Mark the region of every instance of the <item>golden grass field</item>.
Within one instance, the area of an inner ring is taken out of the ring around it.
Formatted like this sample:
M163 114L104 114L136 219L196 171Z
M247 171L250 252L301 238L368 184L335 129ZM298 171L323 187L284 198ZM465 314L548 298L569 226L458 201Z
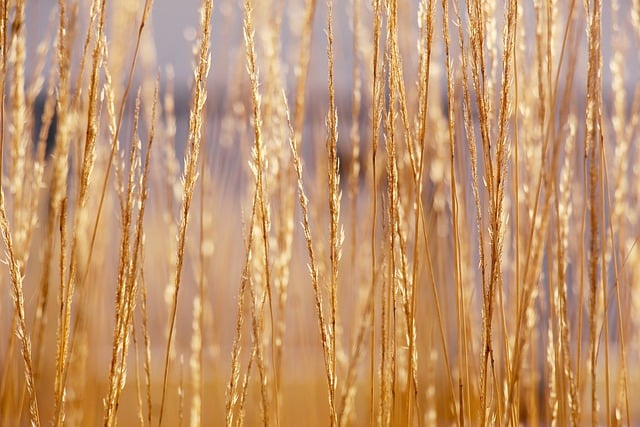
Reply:
M0 426L38 425L205 425L334 426L639 425L640 361L640 168L639 1L357 0L202 0L193 38L193 72L186 81L158 63L153 0L58 0L47 27L37 28L24 0L5 0L0 11L0 227L4 257L0 277ZM188 113L177 110L178 88L188 88ZM223 27L239 42L223 43L213 34Z

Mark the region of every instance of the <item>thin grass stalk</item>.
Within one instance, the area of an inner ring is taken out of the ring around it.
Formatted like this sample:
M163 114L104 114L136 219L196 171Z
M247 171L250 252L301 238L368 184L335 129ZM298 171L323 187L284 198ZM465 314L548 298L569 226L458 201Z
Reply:
M40 426L39 412L34 379L30 338L27 330L25 314L23 287L23 267L19 264L14 251L13 240L7 216L5 204L5 198L2 180L3 172L2 162L0 160L0 227L2 234L3 240L7 248L7 262L10 274L12 297L17 315L17 320L15 332L21 345L21 352L24 364L24 371L26 386L29 397L29 406L30 424L33 426ZM2 139L0 142L0 152L4 150Z
M238 306L236 318L235 333L232 349L231 364L231 375L226 390L225 412L226 414L226 426L230 427L234 425L234 415L237 402L240 397L238 395L238 383L240 379L240 357L242 338L242 331L244 322L245 302L245 295L247 286L249 282L249 271L251 252L251 247L253 246L254 232L253 224L255 220L256 210L255 195L254 195L248 229L248 235L246 243L245 257L243 269L241 277L241 284L237 294ZM242 414L244 400L241 400L238 411ZM247 369L250 373L250 367L254 359L253 353ZM254 346L252 352L255 353L258 347Z
M489 354L493 351L491 342L492 340L490 324L493 316L493 296L496 290L502 295L501 287L502 283L502 277L501 264L503 248L505 224L506 220L503 211L509 151L508 134L508 121L511 114L511 107L509 100L514 71L512 58L515 54L515 23L517 19L517 3L512 1L507 5L504 42L502 90L500 104L495 165L494 187L495 193L491 194L492 199L490 211L491 261L488 296L486 303L487 326L484 344L485 352L485 369Z
M340 223L340 210L341 192L339 188L339 182L340 178L338 168L337 146L338 140L338 120L335 97L334 82L333 22L333 0L328 0L327 23L328 88L329 96L329 110L326 123L328 135L326 145L328 156L328 168L330 227L330 264L331 268L330 285L330 305L331 309L330 320L330 341L331 379L329 393L331 426L335 426L337 422L336 398L337 382L336 357L337 353L337 336L338 285L339 263L341 256L341 249L344 236Z
M251 252L251 248L253 244L253 223L255 219L256 211L255 197L251 209L251 218L249 222L248 234L246 245L244 265L241 278L240 287L238 290L238 308L236 316L235 334L231 354L231 374L227 387L225 403L226 426L230 427L234 425L233 419L238 398L238 383L240 380L240 354L242 342L242 328L244 324L244 315L245 309L244 304L246 289L249 282L249 267ZM249 364L253 364L253 357L250 357ZM243 412L243 405L240 405L239 412ZM256 346L252 351L256 352Z
M587 77L587 102L586 115L585 150L586 158L589 164L588 172L589 206L589 248L588 269L589 291L589 316L590 346L589 353L590 363L589 370L591 381L591 424L597 423L597 390L596 377L597 355L597 333L596 329L597 305L598 266L600 255L600 226L600 209L602 209L598 195L600 186L601 172L601 147L599 135L601 83L599 79L601 65L600 54L600 21L601 5L599 0L595 0L591 8L585 3L586 10L589 22L588 31L589 59ZM610 411L607 405L606 412ZM607 416L607 422L611 419Z
M189 131L187 143L187 150L185 156L185 169L183 175L183 188L178 235L178 244L176 258L177 262L174 280L174 289L170 315L167 344L165 354L162 393L158 426L162 426L168 380L170 351L174 335L178 301L184 258L184 252L191 202L198 173L197 169L201 142L202 138L201 129L203 118L202 114L207 96L207 79L210 67L211 59L210 49L211 21L213 6L213 0L202 0L200 12L200 25L199 30L200 36L198 50L198 66L195 73L194 90L189 122Z
M270 424L271 415L270 412L268 381L268 375L264 359L261 336L262 338L264 331L264 318L262 314L264 310L264 306L268 296L268 292L262 292L261 296L257 291L257 287L253 279L250 276L248 279L250 303L250 309L252 324L252 343L254 350L251 357L257 357L257 363L260 379L261 405L262 424L266 427ZM247 381L251 377L249 368L246 375ZM246 397L246 389L243 389L241 394ZM258 197L257 192L255 198L257 208ZM239 408L243 412L243 405ZM246 381L242 385L246 387ZM255 222L251 225L256 226Z
M6 118L5 113L6 82L7 84L7 63L8 55L2 55L0 74L1 79L0 90L0 148L0 171L4 162L5 125ZM9 3L4 1L1 5L0 36L2 44L2 51L7 53L9 20L8 18L9 12ZM13 354L13 350L10 344L5 352L4 356L5 362L3 368L3 374L0 379L0 394L5 397L5 391L8 380L8 375L11 370L9 366ZM11 331L15 330L16 315L12 319L12 326ZM0 190L2 185L2 174L0 174ZM14 335L12 334L9 341L12 342Z
M395 327L396 287L396 241L395 226L396 216L394 210L396 205L397 189L397 170L395 160L395 132L393 120L395 116L395 100L391 98L384 120L384 133L387 162L386 168L387 176L387 192L388 204L387 208L388 222L388 227L385 232L385 243L388 254L386 281L382 286L381 313L381 330L382 346L379 372L381 377L380 384L379 416L381 425L386 426L390 425L392 416L395 393L395 341L394 337ZM389 40L384 53L390 67L388 79L393 80L391 66L391 48ZM388 26L387 38L390 39L390 31ZM387 5L387 13L389 14L390 5ZM391 89L392 80L388 84Z
M132 225L134 218L134 183L140 159L140 150L137 137L140 109L140 91L139 89L136 99L129 165L129 169L125 193L125 199L121 207L122 222L121 233L120 256L117 281L115 326L113 337L111 362L109 376L109 387L107 396L105 399L106 405L103 422L105 426L115 425L120 393L124 387L126 379L126 361L128 346L130 325L129 320L134 307L135 297L133 290L134 286L135 272L137 266L133 262L137 261L137 250L139 246L132 247L131 241ZM130 269L134 270L133 274L129 274ZM130 264L132 257L134 261Z
M77 251L79 237L77 231L81 215L87 202L89 181L91 176L95 160L95 150L98 131L97 115L98 87L99 74L102 66L103 52L103 35L105 15L105 2L101 1L99 5L98 20L99 24L96 30L95 44L92 54L92 67L89 91L89 105L87 113L87 123L82 162L79 179L79 187L76 204L69 259L69 271L68 278L61 289L62 309L59 325L57 369L55 389L56 393L56 401L54 414L54 424L58 426L62 425L64 418L64 398L68 369L69 357L72 352L71 347L71 306L76 287ZM67 199L66 194L63 199Z
M236 426L240 427L244 425L245 409L244 410L248 389L248 382L251 375L254 360L259 359L257 355L257 349L258 347L254 345L249 360L247 367L247 370L243 378L243 381L241 385L240 408L240 413L237 420Z
M577 350L576 376L574 376L568 359L568 355L562 355L565 357L563 370L569 382L569 403L571 414L571 422L575 425L579 424L580 420L580 402L577 394L579 389L580 377L581 344L582 339L578 337ZM552 97L555 106L558 94L558 87L560 80L560 73L564 64L568 46L572 21L574 16L575 6L575 0L572 0L567 13L567 21L562 38L562 45L558 64L555 75ZM569 338L566 315L566 291L562 282L559 282L561 293L560 297L561 315L561 328L560 333L564 348L563 350L568 351L568 346ZM568 92L573 82L574 77L576 56L574 52L573 57L568 60L568 74L566 78L566 85L560 112L560 118L567 117L568 101L570 97ZM552 128L553 116L547 126L545 140L548 140ZM572 120L569 120L570 126L570 138L575 138L575 125L572 125ZM582 317L580 314L578 324L578 331L577 336L581 338L582 321ZM578 302L580 308L582 305L582 280L581 278ZM584 269L580 267L581 277Z
M409 122L409 114L407 104L407 97L404 80L403 64L399 46L398 8L397 2L392 2L390 10L389 27L390 57L390 89L392 93L392 101L398 104L399 112L402 121L404 140L408 154L414 190L416 194L416 209L414 233L418 234L418 219L424 215L421 205L422 183L421 167L417 163L418 147ZM409 360L407 388L405 406L411 407L411 389L414 395L418 395L417 366L414 353L415 345L415 325L414 304L410 301L415 301L413 295L415 291L415 280L418 258L415 254L418 245L414 245L414 263L411 275L409 271L407 257L406 238L403 234L401 225L400 204L400 198L396 196L392 199L394 215L396 219L394 228L398 238L400 253L400 264L402 277L404 284L404 291L399 293L403 297L401 307L404 315L407 328L406 338L409 351ZM402 194L399 180L396 185L396 191L398 195ZM406 422L411 421L411 409L407 408L408 418ZM420 163L424 152L424 140L422 141Z
M351 162L348 181L350 207L351 211L350 220L350 265L352 266L351 279L354 283L358 283L359 277L357 263L359 253L357 241L359 233L358 218L359 182L361 169L360 160L360 115L362 100L362 79L360 68L362 37L362 30L360 6L358 0L351 0L352 47L354 52L354 60L352 70L353 88L351 102L352 102L350 135L351 147ZM364 340L365 327L364 323L360 322L347 366L344 383L338 405L337 422L338 426L345 426L352 410L352 402L356 392L355 388L356 370ZM369 308L370 300L367 299L364 319Z
M461 55L462 75L463 111L463 122L469 150L471 170L471 184L475 208L476 221L478 240L479 266L481 277L481 283L484 288L487 283L487 263L485 251L484 224L482 212L483 209L480 194L478 167L477 144L472 116L471 85L469 81L469 55L465 47L464 38L462 31L462 24L460 12L456 4L454 2L454 10L456 18ZM471 387L467 387L466 397L469 403L471 400ZM467 364L467 383L470 380ZM471 419L470 404L467 416ZM507 363L507 376L509 373Z
M416 138L419 149L417 158L418 166L416 172L414 167L415 202L414 229L415 237L414 241L413 254L414 261L411 276L412 287L410 291L409 302L409 319L408 328L410 336L409 343L409 364L408 369L415 383L418 373L418 355L416 343L417 336L416 325L416 306L418 258L420 227L426 228L424 224L425 218L422 198L423 188L424 159L426 143L425 139L427 125L429 88L433 27L433 12L434 2L422 0L419 6L419 20L420 38L418 46L419 56L418 84L419 92L419 101L417 122L418 126ZM421 412L419 407L417 383L415 384L413 397L408 389L407 422L413 422L413 411L412 398L417 408L419 424L421 424ZM424 243L428 251L428 242ZM440 324L442 319L437 319Z
M407 346L413 349L414 332L408 328L413 324L409 293L413 292L407 258L407 247L406 238L403 232L400 197L402 193L401 181L398 176L397 156L398 148L392 137L387 143L389 167L390 189L391 227L397 239L397 247L399 251L399 272L401 277L394 282L393 301L395 330L399 329L396 317L396 295L400 295L402 299L399 304L403 312L407 330L404 334ZM419 192L418 170L415 142L409 122L409 115L407 105L407 97L404 84L403 66L399 46L398 7L397 2L391 2L389 9L389 47L390 65L389 84L391 95L390 116L395 117L394 111L397 104L398 114L401 119L402 129L409 160L411 173L416 192ZM410 406L410 396L412 387L417 394L417 379L414 375L416 370L413 366L407 372L408 379L405 405ZM393 362L393 370L394 396L398 395L397 386L398 380L396 332L394 333ZM409 354L410 360L414 355ZM414 263L419 261L415 258ZM392 122L392 132L394 127Z
M458 218L458 199L454 161L455 157L455 141L454 124L455 120L454 103L449 101L448 114L448 132L451 199L453 234L453 251L454 281L456 304L456 313L458 337L458 348L464 348L463 326L464 322L464 303L462 291L461 263L460 258L460 244ZM447 93L448 99L454 99L453 77L451 68L450 49L449 17L448 0L442 0L443 16L443 34L445 49L445 53L447 84ZM459 356L458 361L459 389L458 400L454 406L454 412L457 425L464 426L465 422L464 417L465 410L464 393L464 387L462 381L462 375L464 371L463 358Z
M372 127L371 134L372 140L371 153L372 211L370 241L371 249L371 279L370 292L372 300L375 293L375 286L377 277L376 266L376 247L377 243L376 232L378 203L377 162L377 154L379 137L378 133L382 117L383 95L383 80L384 66L379 59L380 39L382 21L381 0L374 0L373 7L373 41L372 74ZM376 338L375 327L376 311L375 303L371 305L370 348L370 364L369 368L370 384L370 406L369 410L370 426L373 426L376 422L374 398L375 398L375 353Z
M436 281L427 231L422 200L422 177L424 172L425 142L427 128L429 85L431 62L432 43L434 30L433 18L435 11L436 2L432 0L427 0L427 6L423 13L427 15L422 21L426 28L426 54L422 62L424 70L422 80L424 89L420 99L422 100L418 138L421 148L419 160L418 183L419 190L416 196L420 200L417 204L419 212L422 235L422 239L424 243L430 284L435 304L440 338L452 402L455 401L455 390L446 339L447 335L444 328L444 323ZM412 307L411 311L415 322L416 290L412 294ZM418 258L417 238L414 250L414 259ZM416 282L416 274L414 270L412 282ZM419 233L418 226L414 226L417 234Z
M257 216L261 214L259 204L263 196L262 187L262 145L261 130L260 97L257 91L257 72L255 62L255 47L253 39L253 24L251 14L252 10L250 4L246 1L244 12L244 26L247 67L251 81L254 128L255 148L254 152L256 158L260 154L259 160L254 158L253 169L255 180L250 219L248 225L248 234L244 265L242 271L241 284L238 294L238 312L236 318L236 329L232 352L231 369L231 376L227 387L226 410L226 426L232 426L237 403L239 401L237 425L241 425L244 415L244 406L249 378L254 359L257 358L260 377L262 423L266 426L269 422L267 381L262 352L262 345L260 340L262 324L262 316L258 317L256 306L256 297L253 282L250 276L251 272L252 249L254 245L254 232L255 225L258 220ZM247 286L249 287L251 302L252 330L253 349L248 364L244 379L238 391L238 384L240 377L240 356L242 336L242 329L244 321L244 302ZM267 291L259 307L263 307L266 298L271 291ZM264 239L263 239L265 253L269 253ZM263 224L266 231L266 218Z
M0 147L4 147L5 137L5 125L6 113L5 109L6 105L5 102L7 78L7 67L8 55L2 55L0 74L1 79L0 92L0 124L2 127L0 134ZM0 27L0 35L2 46L2 51L7 53L9 39L8 35L9 29L9 2L2 2L0 12L1 12ZM4 163L4 150L0 150L0 165Z
M252 167L256 182L255 188L258 218L260 229L263 251L262 265L264 274L270 321L271 343L271 357L274 371L276 362L275 325L273 306L273 299L271 271L269 249L269 211L264 179L265 168L264 145L262 133L261 96L259 90L259 80L255 49L251 0L244 0L244 23L243 27L245 46L245 53L247 64L247 71L249 75L251 91L254 138L253 159ZM267 385L266 376L262 371L262 364L258 363L262 378L261 382L263 403L267 412ZM279 425L278 395L277 372L274 372L274 393L276 425ZM254 328L254 345L260 345L259 337L256 333L258 329ZM266 414L265 422L268 423L268 414ZM252 304L255 304L255 298L252 297ZM254 310L254 317L258 314Z
M517 2L511 1L506 8L504 44L504 49L502 61L503 72L499 114L495 164L495 193L490 209L491 265L488 308L488 323L492 321L493 312L492 303L493 293L497 290L499 298L503 325L505 324L505 319L502 286L502 273L501 266L504 241L504 235L506 227L506 215L504 211L505 192L510 151L510 146L508 132L508 125L512 112L512 106L510 102L514 71L514 64L512 59L516 54L516 42ZM489 351L493 351L491 341L491 330L489 326L487 340ZM496 394L500 386L495 383ZM484 357L488 357L487 352Z
M231 376L227 388L227 395L225 404L226 420L226 426L242 425L244 417L244 406L246 399L247 387L254 360L257 358L260 376L261 406L263 425L268 423L267 412L268 406L265 374L259 330L262 318L258 319L255 307L255 294L250 275L252 251L254 244L254 234L258 211L258 199L259 195L256 179L252 201L251 212L248 227L248 236L246 241L245 258L242 271L240 287L238 293L238 309L236 317L235 337L233 343L231 362ZM249 287L251 300L252 330L253 346L243 381L239 385L240 377L240 358L242 339L242 331L244 320L246 287ZM237 407L238 417L234 425L234 415ZM264 302L263 298L261 308Z
M248 384L250 377L254 360L257 360L258 369L260 377L261 410L262 424L266 426L269 422L269 400L267 384L268 380L265 366L261 339L263 327L263 318L262 314L268 294L263 292L259 302L251 275L252 248L254 241L254 228L257 222L259 193L255 182L253 199L249 224L249 232L240 288L238 296L238 313L236 319L236 333L232 353L232 374L228 388L228 394L226 404L226 417L228 426L233 425L233 419L236 403L239 397L237 425L242 425L245 411L244 406L246 400ZM244 320L244 300L247 286L249 289L252 339L252 352L250 356L245 374L238 390L240 349L242 337L242 327Z
M58 323L58 333L56 338L57 342L56 364L56 368L61 367L63 363L63 357L61 341L63 337L64 331L62 328L63 324L62 320L64 313L64 301L63 297L64 293L67 271L68 232L67 231L67 200L64 196L60 202L59 221L60 247L59 268L60 274L59 274ZM63 375L57 371L54 383L54 387L62 387ZM62 400L58 401L58 393L55 396L55 403L61 407L60 412L64 411L62 407L64 403Z
M308 199L305 193L303 179L302 163L297 149L297 145L295 141L296 135L291 123L288 106L286 103L286 97L283 95L289 128L289 141L297 180L299 200L302 212L302 227L309 259L309 267L312 283L316 313L318 321L323 352L327 387L331 389L333 378L332 380L330 349L329 325L325 317L319 279L318 266L314 249L309 217ZM330 413L330 422L333 422L333 414ZM331 407L334 403L329 401L329 406L331 412ZM329 399L333 397L329 394Z
M265 32L264 40L267 66L264 89L264 97L263 120L274 125L264 127L265 152L263 156L267 159L276 159L278 163L267 162L263 181L265 185L265 200L271 200L277 208L273 210L273 236L270 251L278 255L272 256L273 264L270 275L273 279L271 285L275 290L275 300L277 304L277 319L275 329L271 338L275 345L274 368L274 386L276 394L281 395L280 388L284 347L284 338L287 328L288 293L290 284L293 235L295 227L292 219L295 215L296 199L295 172L292 167L282 167L290 163L289 149L286 143L288 129L287 129L284 109L281 99L285 63L281 60L283 44L279 39L284 15L284 1L278 1L272 8L270 22ZM274 185L267 185L274 181Z
M148 192L148 181L151 150L155 133L155 115L158 98L158 80L156 86L152 108L151 126L143 165L140 165L141 148L139 139L137 138L138 122L140 111L140 91L138 91L134 121L129 176L125 209L123 213L122 240L122 255L120 271L118 282L119 287L117 304L116 329L112 348L117 352L112 355L112 363L110 375L110 387L104 421L106 426L115 424L120 394L124 387L126 375L126 363L129 341L128 334L133 325L133 315L138 294L138 271L140 267L143 233L143 223ZM134 224L134 195L136 171L142 167L138 181L139 193L137 199L138 215Z
M570 159L574 149L575 129L575 124L570 121L570 133L567 139L565 155L565 163L556 198L558 223L557 252L558 264L557 281L559 289L558 306L559 338L562 369L560 377L564 382L569 383L565 387L568 402L569 418L573 426L578 425L579 399L577 392L574 370L571 363L570 340L567 288L566 277L568 236L569 224L572 208L569 189L572 177Z
M519 28L518 24L522 16L521 11L518 4L516 4L516 19L514 25L514 47L515 51L513 54L513 86L515 111L514 115L513 150L514 155L513 158L514 183L513 190L514 197L515 235L514 243L515 249L515 277L516 295L519 296L521 292L522 281L521 268L521 219L520 208L521 198L520 175L520 157L519 153L520 145L520 114L518 106L520 105L520 95L518 59L519 37ZM504 349L505 361L509 356L507 337L505 332L504 341ZM506 376L511 376L509 362L505 363ZM522 43L524 43L524 34L522 38Z

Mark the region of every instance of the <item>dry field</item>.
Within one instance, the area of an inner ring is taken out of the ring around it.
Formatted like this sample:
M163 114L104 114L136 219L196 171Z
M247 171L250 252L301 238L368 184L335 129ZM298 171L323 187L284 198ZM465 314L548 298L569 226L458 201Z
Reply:
M156 60L164 47L155 42L154 0L60 0L43 27L25 0L3 0L0 15L0 227L4 262L0 271L0 425L267 425L271 426L508 425L639 425L640 416L640 320L640 169L639 0L414 0L203 0L191 32L193 72L185 82Z

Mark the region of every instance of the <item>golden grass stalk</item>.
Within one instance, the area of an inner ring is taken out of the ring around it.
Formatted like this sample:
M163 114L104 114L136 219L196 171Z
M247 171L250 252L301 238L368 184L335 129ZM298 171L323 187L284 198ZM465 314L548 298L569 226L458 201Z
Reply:
M253 364L256 358L260 377L261 414L263 426L269 424L268 380L265 366L261 339L263 318L262 310L269 293L265 291L259 301L251 274L254 240L255 233L259 233L260 229L256 226L257 218L260 213L258 205L260 196L258 189L257 167L254 163L253 168L256 179L254 186L251 211L248 227L248 233L241 279L241 283L238 293L238 310L236 318L235 338L233 344L231 363L231 376L227 387L226 406L225 405L227 426L233 426L235 412L238 412L235 425L242 425L245 413L244 405L247 397L249 379L251 375ZM244 321L246 292L247 286L249 289L252 339L253 343L252 350L247 365L246 371L240 384L240 360L242 332ZM260 109L256 108L254 112L254 118L260 119ZM260 99L257 93L253 101ZM260 128L256 132L260 132Z
M257 357L261 379L261 407L263 423L267 424L267 417L266 413L267 407L266 385L264 379L264 365L261 346L259 340L260 334L258 330L259 324L255 307L255 297L250 275L252 249L254 242L255 225L258 208L257 204L258 194L256 181L252 201L251 212L248 227L248 235L246 241L245 257L241 277L241 282L238 292L238 308L236 318L235 333L232 350L231 361L231 375L226 389L225 416L226 426L242 425L245 413L244 406L246 399L249 378L252 370L253 362ZM242 331L244 323L246 290L249 286L252 302L251 300L252 329L254 342L252 350L242 382L240 382L240 357L242 341ZM238 415L234 424L234 416L237 411Z
M288 106L286 103L286 97L283 96L286 107L287 119L290 131L289 140L292 153L293 162L296 173L298 189L299 201L302 212L302 227L305 239L307 251L309 258L309 269L311 277L316 311L318 321L323 352L326 379L328 389L331 390L333 382L331 367L331 348L329 326L324 313L321 289L319 279L318 266L314 250L310 225L308 201L304 188L303 178L302 163L295 140L295 132L291 124ZM330 422L333 423L336 418L336 414L331 410L335 410L335 404L332 400L334 396L330 392L328 393L330 412Z
M242 415L247 383L251 369L253 358L257 356L257 361L260 380L262 423L267 426L270 421L268 379L262 352L262 341L263 307L266 300L268 302L271 338L271 358L274 370L273 376L274 390L273 396L276 426L280 423L278 396L279 392L277 367L275 323L273 308L272 276L270 262L269 234L270 226L270 213L265 179L266 169L261 100L254 36L253 10L251 1L247 0L244 4L243 15L243 28L246 60L250 83L254 143L250 167L255 181L249 226L249 235L243 270L241 287L239 293L239 308L236 326L236 334L232 359L232 376L227 391L227 425L233 422L234 403L237 399L238 369L243 310L243 301L246 285L249 285L251 304L253 350L242 387L240 405L239 409ZM251 263L254 249L259 255L255 263L256 272L266 291L259 298L256 292L254 281L251 277ZM259 246L254 247L253 232L254 226L259 234Z
M464 297L462 285L460 253L460 243L458 217L458 200L454 160L455 156L454 133L455 114L453 102L449 102L448 113L448 138L450 153L450 166L451 203L453 230L453 257L454 281L456 292L456 301L458 340L458 348L464 348L464 324L465 320L464 305ZM451 71L449 22L448 1L442 0L443 14L443 35L444 39L447 83L447 95L449 99L453 99L454 95L452 69ZM462 373L464 372L463 357L458 357L459 382L459 392L458 401L454 408L458 424L463 426L465 409L464 394L464 388L462 380ZM490 352L490 344L486 344L484 357L484 367L486 371L486 362ZM490 321L487 330L484 326L485 334L490 336ZM486 372L481 377L481 385L486 379ZM481 425L484 425L484 411L481 418Z
M213 1L203 0L201 4L199 32L200 36L198 50L198 66L195 74L194 91L189 121L189 131L185 159L185 169L183 175L183 188L178 235L178 245L176 257L177 261L169 324L168 335L164 365L163 382L159 421L162 426L169 372L169 363L170 351L173 339L177 312L178 296L180 288L187 228L191 202L197 178L197 168L202 136L201 131L203 118L202 113L205 105L207 94L207 79L210 67L211 56L210 51L211 21L213 6Z
M236 404L240 398L238 394L238 389L240 378L240 356L241 348L242 330L244 322L245 298L246 287L249 280L248 275L248 270L250 250L253 240L253 227L249 227L249 233L247 241L247 245L241 283L238 293L238 306L236 318L235 333L232 349L231 362L231 372L229 382L226 389L225 410L225 415L226 426L230 427L234 425L234 414L236 410ZM251 215L252 221L255 214L255 203L252 208L252 213ZM249 361L249 365L247 369L249 370L253 362L253 354ZM255 353L256 347L253 348ZM242 415L242 408L240 410Z
M330 277L330 321L329 334L330 380L329 397L331 426L337 425L337 412L335 404L336 400L337 380L336 362L337 346L336 336L337 332L338 286L339 263L344 234L339 222L340 214L341 191L339 187L339 169L337 153L338 133L338 120L335 97L334 80L333 23L333 1L329 0L327 4L327 43L329 110L326 122L328 135L326 143L328 158L328 165L327 169L328 179L330 221L329 246L329 252L331 272Z
M40 426L38 405L35 386L32 361L31 344L26 324L25 311L23 288L23 268L19 263L16 257L14 250L11 232L6 212L4 190L0 179L0 227L5 244L7 248L8 256L7 262L9 267L11 285L12 297L17 315L17 322L15 332L21 344L21 352L24 364L24 370L27 392L29 396L29 406L30 422L32 426ZM0 177L2 176L2 167L0 164ZM0 146L0 152L5 147Z
M290 163L290 151L286 142L288 130L281 96L283 88L286 83L284 71L286 64L282 59L284 44L279 35L283 29L282 21L285 16L284 3L274 3L268 16L270 21L260 33L261 37L266 71L261 83L261 115L262 123L270 123L261 130L263 141L263 159L268 159L263 168L264 198L267 210L267 224L272 236L269 240L269 250L271 263L270 272L270 288L274 290L274 298L276 310L271 340L276 352L273 356L274 376L274 386L278 394L278 402L280 402L280 388L284 350L283 344L287 329L288 299L291 271L292 246L295 227L292 219L295 215L296 199L295 173L292 167L287 167ZM262 260L256 260L255 267L257 271L264 270L259 264Z
M128 351L130 320L134 309L135 295L134 291L136 274L138 246L132 246L131 241L132 233L131 226L134 220L134 184L137 170L139 166L140 152L139 141L137 136L140 110L140 91L138 91L135 109L128 178L126 185L124 202L121 206L122 223L121 232L120 254L117 283L115 325L113 337L111 365L109 375L109 388L105 403L104 424L110 426L115 424L120 394L126 382L126 359Z
M486 271L487 265L485 252L484 223L482 212L482 203L480 195L478 172L477 140L475 133L475 128L472 119L472 103L470 94L471 90L469 80L469 55L465 48L461 17L458 7L454 5L454 10L456 18L461 56L463 104L463 118L465 133L469 150L469 157L471 168L471 185L475 207L476 223L477 228L479 260L480 279L483 286L487 284ZM466 416L471 420L471 387L467 387L465 396L468 403ZM466 382L470 382L469 371L469 366L467 361L466 366ZM508 364L506 367L508 372Z
M377 274L376 263L376 250L377 240L376 233L378 202L378 186L377 163L380 122L381 124L384 103L383 99L384 85L383 81L384 69L384 62L380 60L380 44L382 20L382 5L380 0L375 0L373 4L373 51L371 69L372 67L372 87L371 98L372 102L371 157L371 180L372 184L371 193L372 202L370 243L371 259L371 270L370 299L374 298L376 287ZM369 416L371 427L377 422L375 399L375 356L376 334L376 315L375 304L371 304L370 329L370 355L369 374L370 378L369 403Z
M570 347L570 338L567 287L566 278L569 223L572 211L572 205L569 192L572 175L570 160L574 150L575 130L575 121L571 121L570 126L570 133L567 139L565 163L556 197L557 235L557 287L558 285L556 308L557 321L559 325L558 340L559 360L557 365L556 374L559 380L560 390L559 413L564 415L565 424L570 419L572 425L579 425L579 400L575 376L575 371L572 365ZM566 397L566 406L562 398ZM568 414L564 413L568 410Z
M140 281L142 285L142 299L143 331L146 351L145 354L145 368L147 379L147 394L149 418L149 425L151 414L150 369L150 356L148 330L146 325L147 321L146 300L146 288L144 285L144 278L142 274L144 241L143 222L146 201L148 197L150 163L152 146L155 136L155 130L156 118L159 95L159 78L157 78L155 83L154 96L151 109L150 126L145 157L140 185L139 196L139 211L135 230L134 257L133 267L129 272L129 281L134 283L135 289L132 289L134 298L137 293L137 277L139 271L140 275ZM133 316L133 310L130 315Z
M602 131L601 127L602 95L601 71L602 63L600 47L601 39L601 10L602 6L599 0L594 0L593 6L585 4L587 16L589 21L588 32L589 59L587 75L587 93L585 147L585 155L589 165L589 209L589 244L588 267L589 293L589 319L590 343L589 354L590 362L589 369L591 380L591 423L597 423L598 418L597 414L598 410L596 375L598 341L597 326L597 287L600 280L605 281L604 277L599 278L599 266L602 242L600 234L604 226L601 222L601 212L603 208L600 196L600 188L602 181ZM605 342L606 364L606 419L610 421L609 406L608 343ZM605 314L604 323L608 323L606 315L606 286L603 286Z
M413 334L403 331L397 312L398 307L402 308L405 316L406 328L411 324L407 294L411 285L409 278L406 255L406 245L403 233L403 220L401 216L401 184L398 157L403 153L397 141L401 139L403 132L409 158L411 170L415 183L417 171L414 155L414 144L409 125L403 74L398 42L399 33L398 24L398 4L393 0L387 9L387 54L389 65L388 85L391 95L385 129L387 168L387 196L389 201L388 212L389 221L388 244L389 253L387 302L390 306L387 323L391 333L388 341L383 338L383 342L389 342L391 362L389 383L391 399L388 403L388 413L382 418L385 425L403 415L403 411L396 415L399 371L402 367L398 367L398 334L407 340L406 345L410 346ZM401 116L403 128L396 132L395 117ZM409 389L416 384L415 378L412 377L406 381ZM413 375L413 371L405 372L405 376ZM398 302L398 296L404 297ZM383 359L385 354L383 345Z
M68 280L62 274L60 291L61 305L61 311L58 324L58 339L57 368L55 385L56 399L54 424L57 426L62 425L64 418L64 399L70 351L71 327L71 309L76 283L78 236L77 231L79 222L88 197L88 187L95 159L95 148L98 131L97 110L99 73L102 65L104 41L103 34L105 16L104 9L105 3L101 2L98 9L98 3L94 3L98 19L98 26L95 30L95 35L89 91L89 105L87 113L87 125L79 179L79 188L76 203L76 209L70 249ZM61 228L66 225L61 221ZM63 196L64 201L68 196Z
M140 90L136 100L136 110L134 116L133 132L129 171L126 193L126 201L122 209L122 225L121 252L116 303L116 318L112 349L112 358L109 378L110 383L104 419L105 426L115 424L120 395L126 380L126 360L129 342L128 333L133 327L133 316L138 290L138 272L140 264L143 234L143 222L148 192L148 183L151 149L155 131L155 114L158 97L158 81L156 86L152 108L151 127L142 172L138 172L140 166L141 147L137 135L140 110ZM138 215L134 224L135 208L134 191L136 187L136 177L139 173L137 205L138 205Z

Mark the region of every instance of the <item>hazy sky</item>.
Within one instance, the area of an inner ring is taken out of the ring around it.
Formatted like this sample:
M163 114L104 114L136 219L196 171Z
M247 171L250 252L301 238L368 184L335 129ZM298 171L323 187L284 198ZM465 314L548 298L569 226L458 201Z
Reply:
M199 16L199 0L155 0L153 6L152 27L156 48L157 63L162 73L169 64L175 69L177 87L192 80L193 58L192 52ZM245 72L242 55L242 0L233 1L214 0L212 51L213 64L209 80L214 83L227 83L231 73ZM351 31L348 24L350 20L348 10L352 1L344 0L334 0L335 62L337 87L351 88L352 47ZM324 31L326 24L326 2L321 0L317 4L317 10L313 33L313 51L310 81L313 86L326 87L326 37ZM52 0L33 0L28 2L28 49L34 53L36 44L51 27L50 16L56 18L57 2ZM290 48L296 45L289 35L289 19L299 19L295 12L300 10L301 1L283 0L285 14L282 37L283 55L291 64L298 50ZM610 2L604 2L603 21L603 49L604 59L603 72L605 92L610 80L609 69L611 34ZM635 87L637 78L638 58L637 40L633 35L630 23L626 21L630 42L629 54L625 59L628 68L626 79L629 86ZM403 31L416 25L416 13L409 13L405 20L401 22ZM620 0L622 20L629 21L630 0ZM411 62L417 59L412 55L405 55L404 60L411 70ZM531 26L533 22L533 14L529 11L526 25ZM133 41L137 24L132 22L130 33ZM580 55L585 59L587 48L583 43ZM265 12L259 10L260 1L254 0L257 14ZM82 7L87 8L88 0L81 0ZM441 58L434 57L435 64L442 63ZM524 2L524 7L531 8L531 2ZM412 0L408 4L417 5L419 0ZM578 69L579 75L587 70ZM582 10L582 2L577 2L578 6ZM436 32L436 40L442 37ZM106 5L114 5L113 0ZM264 17L256 16L257 21ZM109 10L111 16L116 12Z

